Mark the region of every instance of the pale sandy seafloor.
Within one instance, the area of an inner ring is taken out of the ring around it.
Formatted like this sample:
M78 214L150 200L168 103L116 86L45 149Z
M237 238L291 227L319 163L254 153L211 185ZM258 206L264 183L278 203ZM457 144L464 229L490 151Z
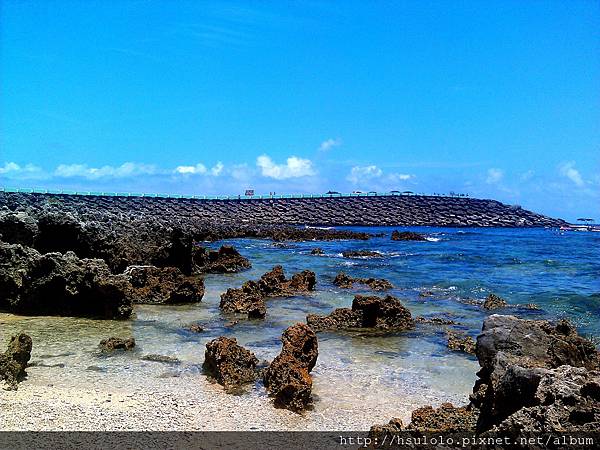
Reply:
M164 378L136 378L139 385L135 387L124 381L121 376L106 375L83 382L71 383L64 368L32 367L28 369L29 380L20 383L18 391L0 391L0 424L3 431L41 430L46 431L73 430L84 431L146 430L151 431L241 430L365 430L377 422L387 421L392 417L408 418L411 410L421 405L451 400L461 403L467 398L435 398L431 395L421 398L389 389L382 389L371 392L347 392L348 405L343 405L344 399L337 399L343 404L330 407L317 403L314 410L299 414L273 407L269 398L258 387L242 395L227 394L217 385L210 383L201 373ZM329 382L315 377L315 394L319 392L320 384ZM352 408L351 403L360 402L362 396L364 407L359 410ZM388 396L396 396L395 407L390 408ZM384 399L382 409L377 404L377 397Z

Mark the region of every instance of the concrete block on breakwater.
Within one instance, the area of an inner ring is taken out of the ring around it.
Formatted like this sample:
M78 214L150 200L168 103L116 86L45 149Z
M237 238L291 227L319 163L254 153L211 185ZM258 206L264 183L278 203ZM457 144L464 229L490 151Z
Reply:
M460 197L384 195L372 196L328 196L296 198L238 198L216 199L89 195L0 192L0 207L16 208L20 206L42 207L46 204L60 204L63 208L75 210L96 210L127 214L183 217L204 222L226 223L346 226L440 226L463 227L555 227L567 224L562 220L549 217L526 210L518 206L507 205L495 200Z

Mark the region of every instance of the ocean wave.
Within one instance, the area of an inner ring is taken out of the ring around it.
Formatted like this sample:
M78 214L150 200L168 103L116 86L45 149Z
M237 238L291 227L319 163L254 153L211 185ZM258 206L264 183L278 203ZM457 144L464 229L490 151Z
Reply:
M441 240L441 238L433 237L425 237L426 240L432 242L437 242Z

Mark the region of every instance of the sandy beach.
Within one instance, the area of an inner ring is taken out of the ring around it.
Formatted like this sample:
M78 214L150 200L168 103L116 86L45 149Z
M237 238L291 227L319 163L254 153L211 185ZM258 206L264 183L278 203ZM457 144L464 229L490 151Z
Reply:
M199 374L165 378L144 377L136 388L120 378L105 374L86 381L70 382L64 367L33 367L28 369L29 379L20 383L17 391L0 390L0 406L2 427L4 431L188 431L207 430L221 431L286 430L368 430L375 420L385 420L391 412L371 406L358 412L351 409L337 409L334 413L318 403L314 410L300 414L272 407L270 400L260 388L243 395L226 394L219 385L208 382L204 376ZM405 419L409 417L411 410L419 406L416 401L406 397L398 399L397 413Z

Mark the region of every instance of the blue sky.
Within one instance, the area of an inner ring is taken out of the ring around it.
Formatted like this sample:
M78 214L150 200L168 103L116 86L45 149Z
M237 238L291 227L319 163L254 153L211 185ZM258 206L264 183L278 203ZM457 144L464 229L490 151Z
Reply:
M571 220L581 216L600 217L600 1L355 1L333 2L72 1L2 1L0 9L0 185L10 186L203 194L237 194L250 187L261 193L277 193L399 189L430 193L455 191L502 201Z

